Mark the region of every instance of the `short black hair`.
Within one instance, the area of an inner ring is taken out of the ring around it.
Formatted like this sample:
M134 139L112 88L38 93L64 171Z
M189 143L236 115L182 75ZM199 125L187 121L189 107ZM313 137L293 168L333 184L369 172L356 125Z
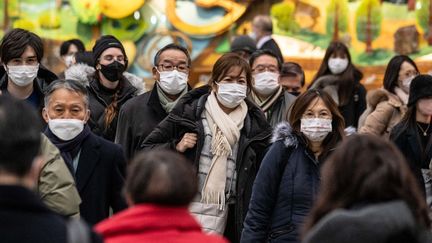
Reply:
M68 40L62 43L60 47L60 56L66 55L67 54L69 49L71 45L75 45L77 48L78 52L83 52L85 51L85 47L82 41L78 39L70 39L72 40Z
M300 83L302 88L305 84L305 75L304 71L301 66L297 63L293 62L286 62L282 64L281 73L280 71L280 76L289 76L290 74L294 74L302 76L301 77Z
M264 49L262 50L258 50L252 53L251 57L250 55L249 64L252 69L252 67L256 59L261 56L266 55L273 57L277 60L278 65L278 69L281 70L282 66L282 61L278 55L277 55L272 51L268 49Z
M25 52L27 45L33 48L35 52L38 62L41 62L44 53L43 42L39 36L29 31L20 28L16 28L6 33L3 38L0 45L0 58L3 64L7 64L11 60L15 58L19 58Z
M125 187L126 192L135 204L148 203L170 206L187 206L195 196L197 192L197 176L193 165L181 154L167 150L153 150L153 151L141 153L136 156L129 167Z
M0 100L0 171L22 177L26 175L31 169L34 158L39 154L41 142L41 121L39 116L34 108L24 100L18 100L10 96L1 95Z
M160 56L164 51L169 50L177 50L182 51L186 56L188 61L188 65L190 68L192 62L188 51L185 47L182 46L177 44L172 43L167 45L162 48L155 54L153 63L155 67L156 66L157 66L159 62Z

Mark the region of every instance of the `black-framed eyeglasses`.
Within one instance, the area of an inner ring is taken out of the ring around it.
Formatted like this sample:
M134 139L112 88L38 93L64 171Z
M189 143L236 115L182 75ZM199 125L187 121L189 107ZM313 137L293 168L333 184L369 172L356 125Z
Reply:
M159 67L160 67L162 71L173 71L175 69L180 72L187 73L189 72L190 67L186 64L173 65L171 64L160 64L156 66Z

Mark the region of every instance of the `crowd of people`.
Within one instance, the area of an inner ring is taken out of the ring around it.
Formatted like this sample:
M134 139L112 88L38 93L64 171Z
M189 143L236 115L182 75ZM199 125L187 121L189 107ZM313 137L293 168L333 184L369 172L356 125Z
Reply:
M193 67L189 51L179 44L168 44L157 51L153 61L152 75L155 85L147 91L142 79L126 71L129 61L123 44L115 36L101 36L90 51L86 51L83 43L76 39L63 42L59 55L67 68L57 75L42 65L43 43L39 36L24 29L14 29L5 34L0 44L0 196L0 236L7 242L297 242L432 242L431 220L432 200L432 76L420 74L415 62L407 56L397 55L388 63L383 82L383 88L367 91L361 83L363 73L352 63L348 47L340 41L331 42L313 80L305 90L305 75L300 64L284 61L281 51L272 37L272 22L268 16L257 16L252 23L253 34L235 37L229 53L224 54L214 63L208 84L193 89L189 75Z

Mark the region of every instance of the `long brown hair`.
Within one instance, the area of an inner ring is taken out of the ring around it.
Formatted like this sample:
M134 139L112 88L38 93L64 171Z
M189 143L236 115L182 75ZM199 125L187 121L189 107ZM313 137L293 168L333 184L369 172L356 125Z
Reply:
M316 80L323 76L332 74L328 66L328 62L333 54L341 54L345 55L348 60L348 65L346 69L343 73L339 74L340 78L340 82L338 82L339 90L338 88L338 93L340 101L339 103L341 107L342 106L347 104L351 98L355 89L355 88L359 86L359 82L358 81L362 79L363 75L352 63L351 57L348 49L346 45L341 42L337 41L331 42L326 50L323 60L320 66L318 71L309 87L311 87Z
M403 156L393 144L382 138L372 135L352 135L342 143L323 165L321 173L323 179L317 202L312 210L310 215L305 224L304 232L310 230L319 220L332 211L339 208L349 208L353 206L357 203L377 203L395 200L404 200L412 211L414 217L420 225L430 227L430 220L428 216L428 208L414 177L410 170L408 165Z
M323 152L321 156L325 158L331 149L335 148L338 142L341 141L344 136L344 130L345 124L344 119L339 110L337 105L330 96L326 92L314 89L310 89L305 92L298 97L293 104L290 111L289 115L288 120L292 127L294 132L298 135L303 137L302 133L300 131L301 118L310 104L316 100L316 98L320 98L326 106L330 111L332 115L332 132L324 139L323 143ZM306 142L308 139L304 138Z

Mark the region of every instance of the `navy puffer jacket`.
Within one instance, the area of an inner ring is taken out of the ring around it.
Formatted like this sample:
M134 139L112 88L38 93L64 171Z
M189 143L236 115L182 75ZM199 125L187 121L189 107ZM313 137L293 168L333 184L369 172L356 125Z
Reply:
M293 133L289 123L282 123L276 127L273 138L273 143L263 160L254 184L248 213L244 222L244 228L242 233L241 242L300 242L299 233L305 218L311 210L317 194L320 181L319 166L319 162L315 160L312 152L308 149L302 138Z

